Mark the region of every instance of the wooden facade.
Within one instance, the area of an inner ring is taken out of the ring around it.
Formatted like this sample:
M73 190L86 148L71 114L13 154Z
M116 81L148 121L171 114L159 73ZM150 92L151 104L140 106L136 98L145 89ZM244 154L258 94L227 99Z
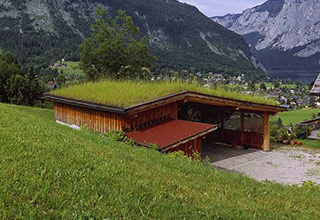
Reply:
M80 127L85 126L91 129L100 133L105 133L109 131L116 130L120 130L129 131L136 130L140 128L146 127L158 122L170 119L177 119L177 103L173 103L159 107L159 108L152 109L130 116L118 113L110 112L87 108L56 102L55 105L55 120L63 122L68 124L80 126Z
M235 142L239 145L248 146L265 150L269 150L269 115L273 115L280 111L285 111L285 109L279 107L260 104L221 98L192 92L183 92L127 108L123 108L93 103L86 102L54 96L47 94L45 98L55 102L55 120L72 125L85 126L100 133L104 133L114 130L122 130L126 132L136 131L140 129L147 128L162 121L179 119L179 105L191 102L204 104L208 105L208 108L215 107L221 108L221 113L215 116L220 120L218 130L209 135L214 141L232 144ZM257 112L263 116L263 128L261 133L253 132L249 132L245 130L245 122L244 113ZM180 143L167 151L183 150L185 154L190 156L195 151L201 153L201 142L203 135L187 142ZM241 116L240 130L232 130L225 128L225 111L229 111L240 112Z
M183 151L187 157L192 157L196 154L200 154L201 156L202 148L202 141L203 137L199 137L195 139L179 145L177 147L171 148L166 152L168 152Z
M105 133L112 130L122 130L127 127L130 127L124 115L116 113L103 111L92 109L60 103L55 103L55 120L66 123L72 125L76 125L81 127L86 126L91 129L100 133Z

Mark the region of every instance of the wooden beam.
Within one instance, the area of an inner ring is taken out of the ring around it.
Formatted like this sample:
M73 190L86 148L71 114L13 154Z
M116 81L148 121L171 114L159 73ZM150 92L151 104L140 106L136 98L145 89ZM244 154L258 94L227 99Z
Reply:
M251 103L233 100L215 97L210 97L202 95L195 95L191 93L187 98L188 102L193 102L211 105L228 107L243 110L253 111L266 112L273 112L275 113L283 111L281 107L265 105L256 103Z
M243 145L244 143L244 129L245 131L244 124L245 126L244 121L244 113L245 112L241 111L241 126L240 141L240 145Z
M269 127L269 115L266 111L264 114L264 124L263 141L262 150L267 151L271 150L270 149L270 144Z
M220 119L221 117L221 129L220 127L221 131L221 142L224 142L224 130L225 116L225 111L222 107L220 113L221 114Z

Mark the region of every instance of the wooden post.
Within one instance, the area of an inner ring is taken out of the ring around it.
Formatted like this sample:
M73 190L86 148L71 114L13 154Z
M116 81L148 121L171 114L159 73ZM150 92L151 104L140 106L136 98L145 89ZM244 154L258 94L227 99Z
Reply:
M225 110L223 109L222 108L220 112L221 116L221 142L224 142L224 129L225 115Z
M241 111L241 128L240 141L240 145L243 145L244 143L244 113L245 112Z
M264 114L264 124L263 141L262 150L266 151L270 150L270 144L269 127L269 115L266 111Z

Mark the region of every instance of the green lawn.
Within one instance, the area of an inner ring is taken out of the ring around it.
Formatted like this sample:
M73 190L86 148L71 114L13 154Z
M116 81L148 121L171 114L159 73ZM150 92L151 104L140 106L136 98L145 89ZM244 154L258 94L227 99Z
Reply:
M177 82L163 81L165 82L150 82L128 81L119 81L105 80L98 82L90 82L83 84L71 86L52 91L51 93L55 95L87 101L123 107L127 107L144 102L172 94L184 91L193 91L216 96L260 103L273 105L277 105L276 101L271 99L267 99L263 96L244 94L233 92L222 87L216 88L218 89L205 88L193 83Z
M272 118L271 121L275 121L278 120L279 116L281 118L284 125L288 125L291 123L294 125L299 122L301 122L307 120L312 119L312 115L313 113L318 114L316 113L320 112L320 108L316 109L305 109L293 111L289 111L280 113L275 117Z
M318 140L311 140L305 139L307 140L301 140L303 144L303 146L310 148L312 148L319 149L320 147L320 141Z
M69 77L73 75L76 76L85 76L84 71L83 73L83 69L82 71L79 66L79 62L65 61L67 62L62 62L68 66L64 67L59 67L57 68L59 72L63 71L63 72L66 76L70 76Z
M95 133L85 130L77 131L58 124L54 122L53 110L49 110L0 104L0 219L246 219L320 219L320 211L318 207L320 201L320 189L313 187L284 186L269 182L261 183L243 176L216 170L210 167L181 156L165 155L150 149L135 147L107 140Z

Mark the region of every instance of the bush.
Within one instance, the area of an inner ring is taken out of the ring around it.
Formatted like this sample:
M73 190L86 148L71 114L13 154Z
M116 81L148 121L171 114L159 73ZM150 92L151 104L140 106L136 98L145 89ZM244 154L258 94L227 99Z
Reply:
M271 137L275 137L279 135L279 128L276 122L271 122L270 125L270 135Z
M124 131L123 131L114 130L106 133L105 132L105 136L110 140L113 141L122 142L126 143L131 144L133 145L133 141L126 136Z
M304 126L298 126L294 128L293 131L296 135L298 139L306 139L308 135L308 127Z
M283 140L288 140L289 139L289 135L287 130L285 129L281 129L279 132L280 135Z

